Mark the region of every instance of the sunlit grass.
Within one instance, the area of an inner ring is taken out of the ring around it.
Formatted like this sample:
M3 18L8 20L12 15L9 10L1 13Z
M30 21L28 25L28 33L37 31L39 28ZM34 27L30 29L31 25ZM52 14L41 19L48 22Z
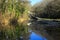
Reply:
M28 9L27 4L30 4L26 2L21 2L21 0L0 0L0 13L1 15L0 15L0 31L3 32L3 34L0 34L4 36L1 36L1 38L0 38L1 40L6 40L6 37L8 36L8 40L16 40L17 38L19 39L22 34L23 37L25 34L29 32L27 31L28 29L27 29L27 22L28 22L28 13L27 13L29 9ZM22 4L21 4L22 3ZM5 34L6 34L6 35ZM5 36L4 35L5 35ZM6 36L6 37L5 36Z

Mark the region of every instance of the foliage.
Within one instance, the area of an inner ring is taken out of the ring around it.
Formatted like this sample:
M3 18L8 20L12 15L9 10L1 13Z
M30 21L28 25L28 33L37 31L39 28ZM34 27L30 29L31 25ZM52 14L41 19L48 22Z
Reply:
M58 0L51 0L49 3L49 0L46 0L40 3L36 3L39 5L36 6L35 4L33 7L33 13L35 13L35 15L42 18L46 18L55 19L59 19L60 18L59 14L60 16L60 1Z
M28 5L29 5L29 3L28 0L22 1L22 0L0 0L0 14L1 16L0 16L0 30L1 32L0 33L3 33L3 34L0 34L3 35L3 37L1 35L0 40L16 40L16 39L19 39L21 35L24 36L27 33L27 26L25 22L28 22L26 20L28 20L28 11L29 11L29 8ZM23 19L26 19L26 20L23 20L24 22L21 22L21 17L23 17ZM6 38L6 37L8 37ZM28 9L27 8L28 8Z

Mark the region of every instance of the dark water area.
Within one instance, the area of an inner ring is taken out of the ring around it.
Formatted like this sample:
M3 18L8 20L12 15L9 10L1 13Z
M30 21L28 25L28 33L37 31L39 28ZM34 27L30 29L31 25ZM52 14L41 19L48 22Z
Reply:
M44 37L42 37L42 36L37 34L37 33L30 31L31 33L29 37L29 40L48 40Z

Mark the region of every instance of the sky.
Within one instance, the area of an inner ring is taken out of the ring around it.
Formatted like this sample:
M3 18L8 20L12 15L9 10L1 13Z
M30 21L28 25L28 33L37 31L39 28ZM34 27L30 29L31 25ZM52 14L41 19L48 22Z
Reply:
M42 35L37 35L36 33L32 32L32 34L30 36L30 40L48 40L46 38L41 36Z
M30 0L32 5L36 4L37 3L43 1L41 0Z

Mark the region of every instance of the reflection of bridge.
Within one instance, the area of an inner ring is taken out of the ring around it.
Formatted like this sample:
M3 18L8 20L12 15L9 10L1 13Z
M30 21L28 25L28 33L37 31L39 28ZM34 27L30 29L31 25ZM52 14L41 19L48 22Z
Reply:
M60 30L59 32L60 26L59 28L60 24L60 20L56 19L58 20L54 19L49 20L51 19L40 19L36 21L33 21L33 19L30 25L30 29L31 27L33 31L39 34L41 34L47 38L49 40L53 40L54 37L54 40L60 40ZM53 38L52 39L52 37L53 37Z

